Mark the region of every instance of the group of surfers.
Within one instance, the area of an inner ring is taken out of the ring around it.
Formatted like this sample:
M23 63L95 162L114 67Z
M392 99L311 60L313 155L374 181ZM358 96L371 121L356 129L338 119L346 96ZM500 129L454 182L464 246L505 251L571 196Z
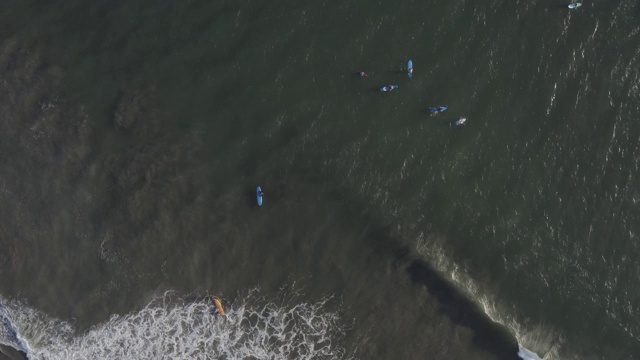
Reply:
M429 111L430 115L436 115L447 110L448 110L448 106L437 106L439 107L430 108ZM399 88L399 85L387 85L380 88L380 91L385 92L389 92ZM462 125L466 122L466 118L460 118L453 124L456 126ZM411 78L413 74L413 68L410 61L410 66L407 70L407 75ZM362 78L368 77L367 73L363 71L356 73Z

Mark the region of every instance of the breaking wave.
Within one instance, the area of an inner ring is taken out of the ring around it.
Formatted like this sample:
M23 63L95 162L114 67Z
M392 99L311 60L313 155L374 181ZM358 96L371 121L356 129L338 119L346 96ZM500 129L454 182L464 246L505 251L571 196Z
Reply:
M104 323L96 325L80 335L70 323L52 318L19 302L5 301L0 302L0 318L3 327L0 331L0 343L25 351L30 359L208 359L352 359L342 345L345 331L337 312L329 310L337 301L333 298L326 298L313 303L301 301L299 294L287 292L275 299L268 299L259 295L259 290L254 289L235 303L227 304L226 317L220 317L206 297L182 297L173 292L168 292L156 299L139 311L122 316L114 315Z
M417 249L418 253L430 261L441 273L444 277L455 284L470 298L479 304L486 315L493 321L507 328L515 337L519 346L518 356L524 360L577 360L577 357L559 357L559 350L563 343L562 334L557 332L554 328L548 325L531 323L523 324L516 316L516 311L501 303L496 297L485 291L467 274L465 270L453 261L447 253L437 237L433 237L429 241L422 235L419 239Z

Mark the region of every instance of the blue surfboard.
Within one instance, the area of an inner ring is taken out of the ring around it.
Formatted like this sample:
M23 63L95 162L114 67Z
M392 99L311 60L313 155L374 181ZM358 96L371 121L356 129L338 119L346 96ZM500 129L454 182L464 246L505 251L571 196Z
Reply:
M446 106L439 106L441 107L431 108L429 109L429 113L433 115L435 115L441 112L448 110L448 107Z
M413 72L413 67L412 60L409 60L408 63L407 67L408 73L408 77L411 78L412 78Z
M262 206L263 199L262 198L262 191L260 186L257 186L256 192L257 202L258 206Z
M380 88L380 91L383 92L387 92L392 91L399 88L399 86L397 85L388 85Z

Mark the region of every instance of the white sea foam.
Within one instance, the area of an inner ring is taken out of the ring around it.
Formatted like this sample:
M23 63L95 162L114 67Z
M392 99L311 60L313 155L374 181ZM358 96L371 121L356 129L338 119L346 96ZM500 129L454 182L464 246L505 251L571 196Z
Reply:
M344 330L337 313L328 308L337 302L333 298L322 299L314 303L302 302L297 294L282 295L277 299L267 299L259 296L258 290L253 290L234 303L226 306L226 318L215 313L212 304L202 297L189 301L170 292L152 302L141 310L122 316L113 315L107 322L95 326L84 333L77 333L71 324L51 318L40 312L17 302L3 301L7 306L0 307L0 318L6 328L12 329L15 336L11 337L11 331L0 332L0 342L26 351L30 359L277 359L351 359L342 346Z
M518 354L523 360L541 360L536 354L524 348L520 348Z
M9 312L6 307L5 301L0 298L0 345L4 345L9 346L22 351L26 351L26 347L24 343L19 339L17 332L13 325Z

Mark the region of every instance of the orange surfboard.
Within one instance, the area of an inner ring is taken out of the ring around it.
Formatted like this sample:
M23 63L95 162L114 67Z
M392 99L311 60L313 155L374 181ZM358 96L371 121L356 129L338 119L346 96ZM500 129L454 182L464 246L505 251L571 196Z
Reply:
M217 297L212 297L214 303L217 309L221 316L225 316L225 314L224 310L220 301Z

